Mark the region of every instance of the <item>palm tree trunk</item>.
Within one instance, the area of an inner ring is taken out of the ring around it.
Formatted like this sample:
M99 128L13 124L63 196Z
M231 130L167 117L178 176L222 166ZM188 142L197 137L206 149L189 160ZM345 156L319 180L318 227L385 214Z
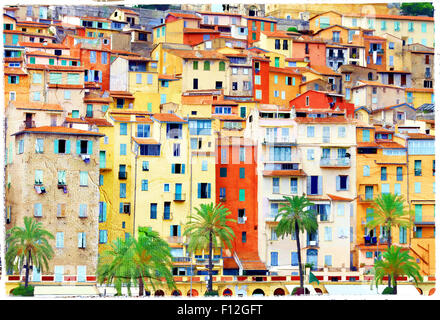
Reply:
M143 296L144 294L144 285L142 277L139 277L138 282L139 280L139 296Z
M397 282L395 278L393 281L393 294L396 295L397 295Z
M29 277L29 273L31 256L31 252L28 252L28 256L27 258L26 265L25 282L25 288L28 287Z
M392 241L391 234L391 226L388 226L388 236L387 243L388 249L390 249ZM388 275L388 287L391 287L391 278L389 274Z
M209 275L208 284L208 292L210 292L214 289L212 289L213 281L213 276L212 253L213 249L212 240L212 233L210 233L209 238L209 249L208 268L208 277Z
M299 230L298 223L295 219L295 231L297 247L298 259L299 269L300 279L300 283L301 293L303 292L304 284L304 280L302 267L301 254L301 249L299 235Z

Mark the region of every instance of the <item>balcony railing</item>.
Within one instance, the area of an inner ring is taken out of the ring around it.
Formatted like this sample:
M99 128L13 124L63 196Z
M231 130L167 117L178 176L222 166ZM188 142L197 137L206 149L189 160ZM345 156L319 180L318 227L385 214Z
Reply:
M220 196L219 199L221 202L226 202L226 196Z
M371 193L373 194L359 194L358 197L359 201L362 202L370 202L374 201L374 199L379 195L375 193Z
M191 257L172 257L172 261L175 262L191 262Z
M285 136L278 137L270 136L265 136L262 143L265 144L282 144L295 145L297 144L296 139L291 137Z
M434 225L435 221L435 217L433 216L422 216L422 219L417 218L414 222L415 225Z
M175 193L174 196L174 201L185 201L186 199L186 194L184 193Z
M119 171L118 174L119 179L127 179L127 172L125 171L123 172Z
M32 128L36 127L35 121L22 121L24 122L20 125L19 130L23 130L27 128Z
M245 224L246 220L247 222L247 217L238 217L237 222L239 224Z
M169 236L168 238L168 242L171 243L183 243L183 237L179 236Z
M374 51L378 52L376 53L381 55L384 54L384 49L371 50L370 48L369 53L369 54L373 54Z
M320 161L320 166L323 167L350 167L351 165L351 161L349 157L345 157L343 158L321 158Z

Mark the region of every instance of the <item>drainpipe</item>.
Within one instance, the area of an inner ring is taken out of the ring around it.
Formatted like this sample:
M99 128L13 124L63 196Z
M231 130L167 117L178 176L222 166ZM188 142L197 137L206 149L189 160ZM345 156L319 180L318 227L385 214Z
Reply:
M407 180L407 197L408 209L411 210L411 206L409 198L409 166L408 143L408 139L405 139L406 152L406 156ZM411 246L411 237L408 233L408 242L410 248ZM409 230L410 232L412 231L410 230ZM411 229L413 229L412 227Z

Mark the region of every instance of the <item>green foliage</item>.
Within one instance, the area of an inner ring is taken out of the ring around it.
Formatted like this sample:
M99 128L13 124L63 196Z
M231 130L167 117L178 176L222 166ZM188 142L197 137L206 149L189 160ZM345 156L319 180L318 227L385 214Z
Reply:
M214 290L210 290L212 291L206 291L204 295L205 296L209 297L210 296L219 296L218 291Z
M24 227L15 226L7 232L8 236L6 240L8 249L5 256L7 269L12 269L19 274L25 264L27 269L25 280L25 288L28 283L28 277L29 267L32 266L41 270L48 269L48 261L54 256L54 251L49 243L49 239L54 239L54 236L48 231L42 228L42 223L30 217L24 217Z
M232 241L235 236L234 231L226 224L229 222L233 223L237 221L226 217L232 213L227 208L220 204L215 205L211 203L209 204L201 204L199 208L194 208L197 214L190 216L185 228L184 235L189 237L188 248L188 252L195 252L196 250L209 248L209 255L212 260L212 251L213 247L223 247L225 244L228 248L232 248ZM212 263L209 263L208 268L209 272L208 291L212 291L212 271L213 267Z
M97 271L97 280L99 284L114 284L118 296L122 295L122 286L126 286L129 294L131 297L131 287L137 283L141 282L146 288L149 284L154 290L165 281L169 288L175 287L171 270L172 266L172 259L169 246L163 239L161 239L158 233L147 228L139 228L139 236L137 240L132 237L125 240L119 238L111 243L111 249L104 252L99 259Z
M397 285L397 277L402 276L407 276L415 281L417 285L419 281L423 281L423 279L419 272L420 268L418 264L415 261L414 257L410 256L408 250L404 250L399 247L395 246L391 246L388 250L383 253L381 260L376 260L374 266L375 274L375 278L374 280L377 288L380 282L381 284L384 276L389 275L394 289Z
M310 292L307 288L295 287L292 291L291 295L295 295L297 296L307 294L311 293Z
M287 30L287 31L298 32L298 29L295 27L289 27Z
M390 294L394 294L394 289L391 287L387 287L383 290L382 294L385 295Z
M16 296L34 296L34 287L30 285L26 287L21 284L19 286L15 288L11 291L11 295Z
M432 3L430 2L416 2L412 3L402 3L400 6L402 15L407 15L416 16L423 15L433 17L434 12L434 8Z

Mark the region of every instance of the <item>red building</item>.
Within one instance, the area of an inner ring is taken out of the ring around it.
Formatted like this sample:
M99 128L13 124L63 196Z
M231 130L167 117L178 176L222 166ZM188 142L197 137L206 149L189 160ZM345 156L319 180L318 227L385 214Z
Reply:
M239 137L223 137L217 141L216 182L217 203L221 203L233 213L227 217L236 220L236 222L227 224L234 230L235 237L232 243L234 252L239 256L246 253L253 253L258 255L258 210L257 199L258 195L257 182L257 160L256 153L257 147L252 141Z
M277 31L277 21L266 18L260 17L254 17L248 16L244 18L248 19L247 20L248 33L247 37L248 47L251 47L253 43L259 41L260 39L260 32L263 31L268 31L272 32Z
M338 112L345 113L347 117L354 118L354 104L348 102L339 95L334 94L329 92L325 92L310 90L295 98L290 101L290 107L295 109L297 116L301 113L308 113L309 111L318 110L322 111L326 110L333 113Z
M301 61L306 61L310 62L310 65L321 66L326 66L326 46L325 42L307 37L302 39L292 39L292 54L291 59L297 59Z
M221 33L220 31L209 29L203 29L184 28L183 31L183 42L184 44L193 46L201 43L205 41L212 40L216 38L220 37Z
M70 47L70 52L73 57L79 57L81 62L81 66L83 66L85 70L85 85L87 86L91 84L100 86L103 91L109 90L110 78L110 67L111 45L109 38L93 38L74 36L69 35L63 40L63 44Z
M368 35L364 35L365 52L367 63L367 67L375 69L378 71L387 71L387 60L386 55L387 39L377 36Z
M270 89L269 82L270 59L261 57L253 56L252 59L253 84L253 95L256 101L260 102L258 103L268 104L269 102Z

